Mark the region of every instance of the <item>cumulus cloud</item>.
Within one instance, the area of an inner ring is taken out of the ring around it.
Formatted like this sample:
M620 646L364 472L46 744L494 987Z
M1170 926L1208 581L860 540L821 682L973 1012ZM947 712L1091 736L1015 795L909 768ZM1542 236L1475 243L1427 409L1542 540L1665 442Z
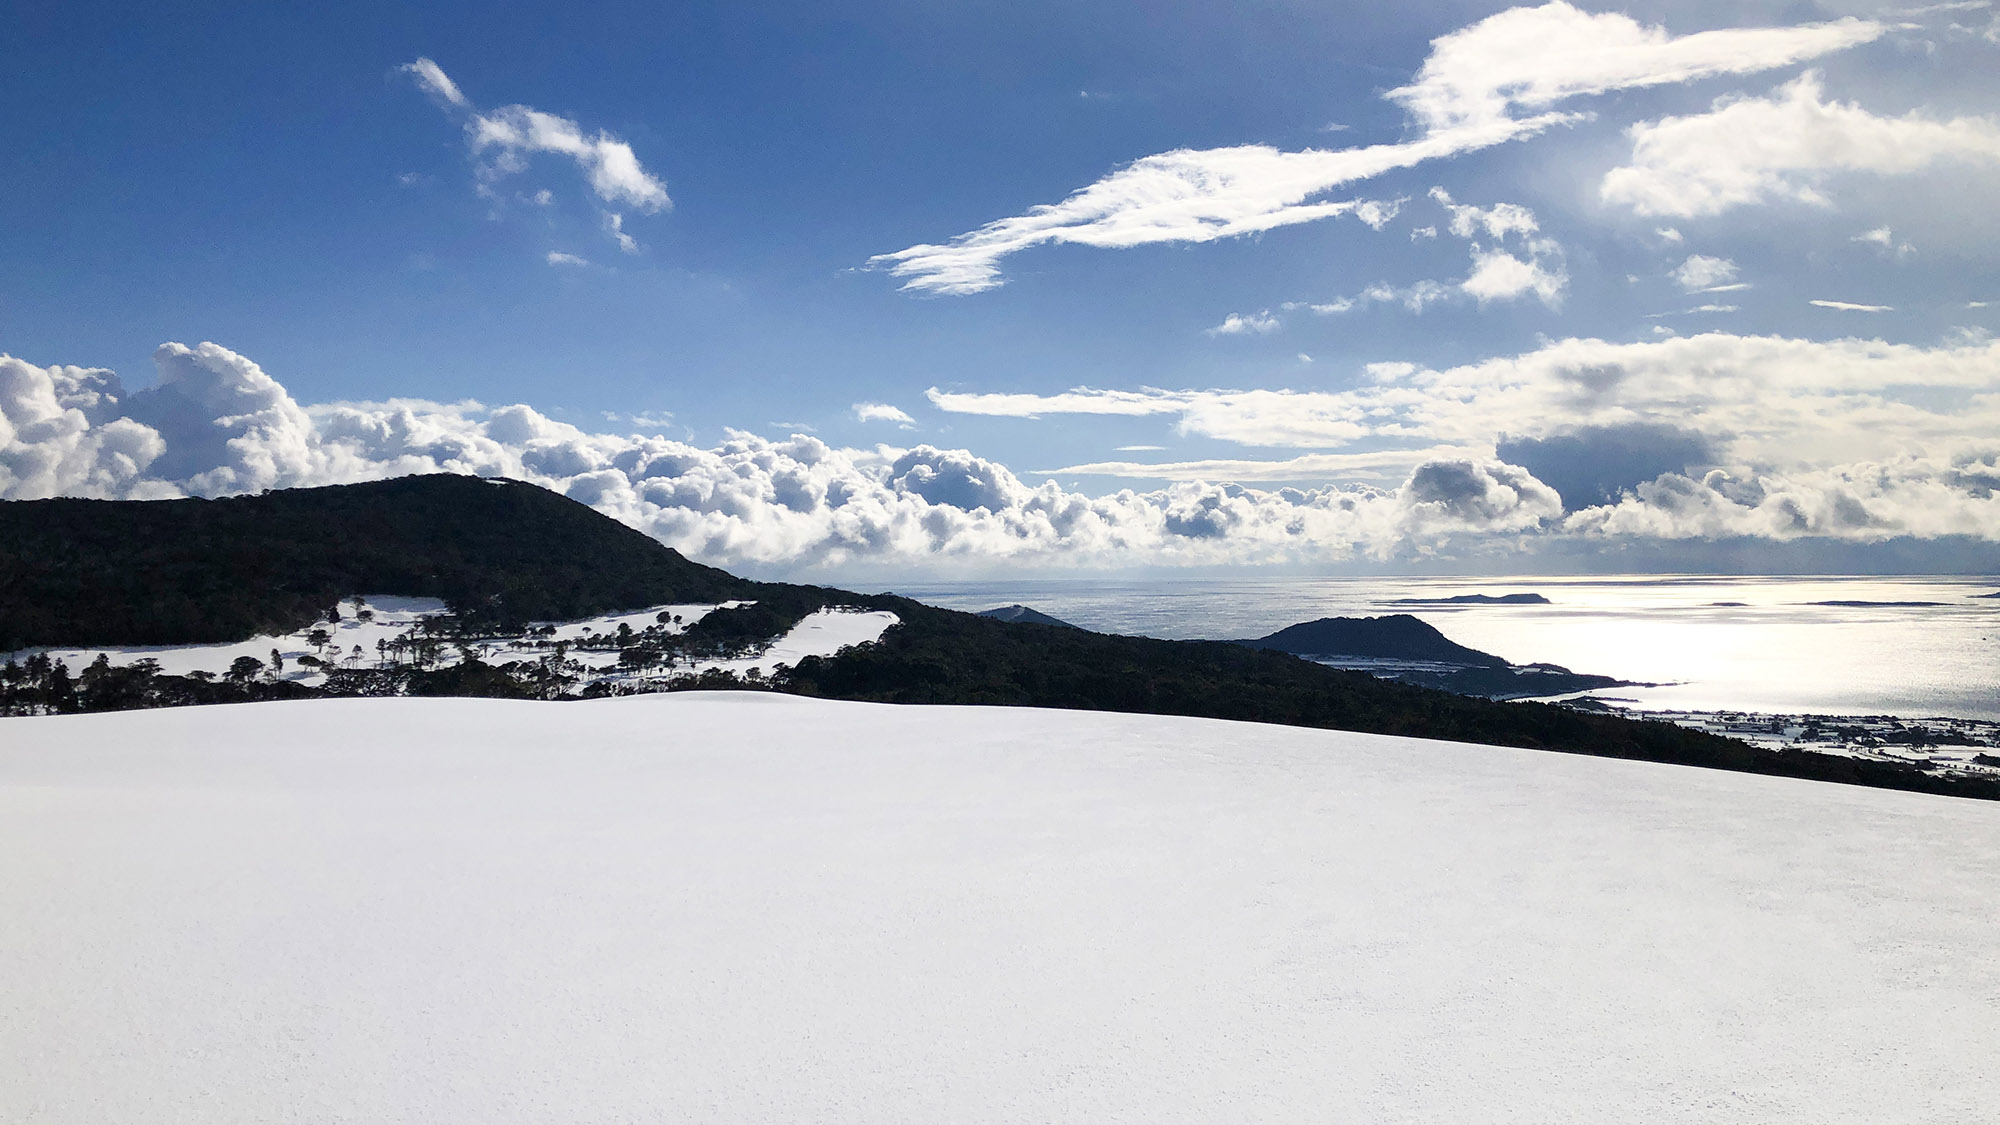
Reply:
M1637 125L1630 130L1633 146L1630 162L1607 173L1600 185L1601 198L1647 216L1697 217L1717 214L1735 207L1775 201L1790 201L1823 206L1831 202L1822 189L1829 178L1838 173L1911 174L1947 161L1990 163L2000 159L2000 122L1979 116L1936 120L1916 112L1897 117L1876 116L1851 103L1824 100L1821 76L1810 71L1764 98L1720 98L1709 112Z
M1175 415L1185 430L1246 441L1350 446L1363 440L1395 448L1308 455L1289 462L1181 463L1186 475L1144 466L1166 487L1091 496L1048 482L1031 486L1005 466L967 451L933 447L841 449L804 434L777 441L737 431L710 448L651 435L590 433L525 407L402 401L302 405L252 360L214 344L161 346L155 386L128 392L113 372L0 358L0 494L7 497L215 495L442 471L520 478L559 490L704 561L798 571L842 563L1243 564L1425 554L1493 535L1806 536L1976 535L2000 540L2000 344L1989 340L1928 349L1853 339L1829 343L1716 334L1635 344L1573 339L1440 372L1408 364L1375 364L1351 391L1073 391L1061 396L931 396L940 406L1009 414L1086 412ZM1522 460L1619 489L1615 500L1578 509ZM1259 489L1215 477L1288 479L1337 481L1319 487ZM1672 417L1675 433L1648 433L1642 423ZM1606 465L1619 443L1646 456Z
M1662 475L1712 465L1716 454L1709 440L1699 433L1666 422L1633 422L1617 425L1579 427L1542 438L1504 438L1495 446L1498 457L1528 471L1557 490L1570 510L1617 502L1623 494Z
M551 251L546 256L546 260L549 265L561 267L578 267L591 265L589 261L581 256L559 251Z
M166 448L160 433L152 428L117 415L116 408L124 390L116 375L108 370L67 366L39 367L0 354L0 497L35 500L59 495L160 497L178 494L171 486L149 482L142 476Z
M1573 114L1543 111L1568 98L1724 74L1761 71L1842 50L1882 35L1882 24L1853 19L1799 27L1718 30L1677 37L1617 13L1588 14L1564 2L1502 12L1436 40L1412 84L1386 94L1409 114L1417 129L1411 140L1343 149L1286 151L1263 145L1173 151L1140 158L1058 202L993 222L940 244L920 244L870 259L904 281L903 289L935 294L970 294L1000 286L1004 258L1047 242L1113 248L1165 242L1204 242L1350 214L1377 225L1393 212L1381 201L1324 199L1333 189L1393 171L1518 140L1575 119Z
M1737 264L1728 259L1698 254L1691 255L1669 275L1685 292L1707 292L1731 288L1739 272Z
M1568 281L1567 272L1560 266L1546 268L1540 260L1523 260L1503 250L1475 252L1473 270L1458 286L1459 290L1482 304L1494 301L1508 301L1532 293L1550 308L1559 305Z
M1698 477L1667 473L1624 494L1618 502L1575 513L1566 519L1563 530L1575 534L1674 539L1723 539L1750 537L1782 540L1815 537L1867 542L1908 536L1928 539L1957 535L2000 540L2000 448L1945 457L1915 455L1807 472L1734 475L1718 468Z
M444 404L411 400L301 406L256 363L217 344L161 346L156 386L129 394L109 370L36 365L0 355L0 495L9 498L206 496L441 471L521 478L555 489L708 562L799 569L840 563L1028 560L1051 565L1118 562L1222 564L1330 559L1426 550L1453 536L1530 526L1558 515L1521 469L1469 460L1479 487L1440 487L1429 473L1418 488L1333 487L1268 491L1196 481L1093 498L1049 483L1031 487L1004 466L966 451L932 447L840 449L803 434L779 442L737 431L712 449L655 436L590 433L520 405Z
M1503 239L1511 235L1529 235L1539 231L1539 224L1531 209L1516 204L1502 203L1483 209L1473 205L1457 204L1444 188L1432 187L1429 196L1447 210L1449 216L1448 229L1459 238L1475 238L1481 233L1496 239Z
M1814 306L1840 311L1866 312L1871 313L1893 311L1893 306L1855 303L1835 300L1814 299L1807 302Z

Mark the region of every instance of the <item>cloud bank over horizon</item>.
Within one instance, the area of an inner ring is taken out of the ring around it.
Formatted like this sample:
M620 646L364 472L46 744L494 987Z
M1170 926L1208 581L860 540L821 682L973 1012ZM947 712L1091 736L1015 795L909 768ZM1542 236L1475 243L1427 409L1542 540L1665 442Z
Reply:
M252 360L214 343L161 345L155 386L129 391L113 371L0 358L0 498L214 496L442 471L526 479L581 501L705 562L789 571L881 564L909 567L1262 565L1423 558L1554 539L1827 538L1854 542L1967 535L2000 542L2000 425L1938 433L1936 420L1891 403L1853 423L1882 431L1865 461L1804 445L1782 464L1768 460L1744 408L1686 415L1692 428L1664 433L1618 402L1621 385L1684 399L1692 386L1715 383L1729 352L1742 385L1763 384L1791 363L1820 369L1828 394L1875 395L1883 382L1920 377L1989 418L2000 411L2000 344L1919 350L1876 344L1698 337L1638 346L1564 340L1535 353L1442 372L1378 364L1375 385L1340 396L1087 391L1052 397L932 395L938 408L1027 417L1052 412L1157 413L1260 444L1272 419L1373 420L1374 432L1460 438L1456 444L1300 457L1286 472L1338 480L1319 487L1248 488L1257 461L1216 462L1158 489L1091 495L1049 481L1033 486L1007 467L966 450L931 446L839 448L804 433L777 441L738 431L711 448L655 436L587 432L526 407L417 401L302 405ZM1582 422L1497 442L1492 418L1525 418L1559 399ZM1803 415L1766 421L1771 442ZM1639 448L1645 479L1622 479ZM1059 469L1117 476L1112 465Z

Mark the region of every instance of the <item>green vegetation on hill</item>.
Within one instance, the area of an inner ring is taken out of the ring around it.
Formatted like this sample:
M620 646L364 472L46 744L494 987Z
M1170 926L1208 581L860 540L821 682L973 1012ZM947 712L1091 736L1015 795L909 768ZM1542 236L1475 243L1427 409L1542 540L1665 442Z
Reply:
M442 474L209 500L103 501L70 499L0 502L0 652L35 645L214 643L291 632L319 617L336 599L359 592L441 598L463 617L509 622L570 619L641 605L750 597L754 584L687 560L647 536L560 495L525 483Z

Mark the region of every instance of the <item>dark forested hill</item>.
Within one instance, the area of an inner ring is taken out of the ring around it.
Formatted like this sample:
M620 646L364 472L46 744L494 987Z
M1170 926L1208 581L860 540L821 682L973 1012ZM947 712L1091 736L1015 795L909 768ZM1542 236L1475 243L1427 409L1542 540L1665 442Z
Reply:
M442 598L463 613L514 621L573 618L620 608L679 601L710 602L743 595L753 584L687 560L651 538L556 493L524 483L443 474L210 500L106 501L70 499L0 502L0 652L35 644L170 644L227 641L297 629L346 594L383 593Z

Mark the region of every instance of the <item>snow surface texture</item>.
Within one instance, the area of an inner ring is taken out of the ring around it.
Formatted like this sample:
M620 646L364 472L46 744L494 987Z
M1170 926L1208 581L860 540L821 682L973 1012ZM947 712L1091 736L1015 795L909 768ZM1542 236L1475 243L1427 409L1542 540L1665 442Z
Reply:
M11 1123L872 1121L1987 1122L2000 1100L1999 807L1986 803L1649 764L1215 721L1018 709L888 707L743 693L684 693L566 704L380 698L0 720L0 1119Z
M277 677L315 687L325 684L326 674L299 661L304 655L320 656L341 667L378 667L377 642L393 642L424 618L446 614L446 604L436 599L369 594L341 601L342 619L337 625L323 621L283 636L262 636L231 644L30 649L0 655L0 662L42 651L78 673L101 653L114 665L123 666L140 659L155 659L165 674L180 675L202 670L221 676L237 658L247 656L266 662L274 650L283 658L285 670ZM687 676L718 668L739 675L754 670L765 676L809 656L830 656L847 646L874 642L899 619L892 613L834 608L817 610L761 651L738 657L684 660L671 669L672 675ZM721 603L660 605L554 625L549 636L489 639L476 644L486 658L499 661L536 658L553 650L553 642L577 643L592 635L613 635L621 624L640 630L657 625L676 635L713 610L752 603L732 601ZM619 670L617 649L574 650L568 654L585 682L605 681L634 686L669 677ZM455 646L440 645L435 667L451 666L460 660ZM313 646L307 638L314 629L324 629L331 637L326 647ZM658 623L662 612L678 618L679 622ZM367 611L373 619L362 621L358 611Z

